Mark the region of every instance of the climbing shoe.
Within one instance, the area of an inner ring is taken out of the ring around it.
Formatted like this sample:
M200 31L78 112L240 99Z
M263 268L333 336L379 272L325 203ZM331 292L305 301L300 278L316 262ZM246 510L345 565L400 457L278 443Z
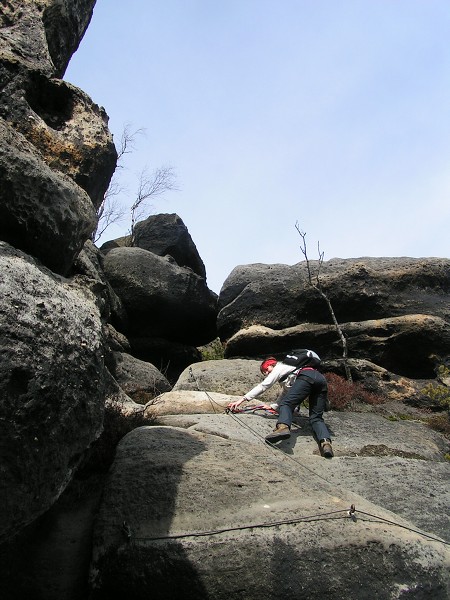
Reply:
M332 448L331 440L327 439L325 439L320 442L321 451L324 458L332 458L334 455Z
M281 440L288 439L290 436L290 428L286 425L281 423L276 425L276 428L269 434L265 438L266 441L270 443L274 443Z

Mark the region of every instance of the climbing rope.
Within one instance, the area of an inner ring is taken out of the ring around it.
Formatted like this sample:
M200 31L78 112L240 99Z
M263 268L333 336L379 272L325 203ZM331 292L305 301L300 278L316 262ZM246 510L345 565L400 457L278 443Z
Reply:
M435 536L430 535L413 528L397 523L397 522L362 511L357 512L354 504L352 504L349 509L345 509L323 513L275 521L263 522L214 529L208 530L169 534L158 536L133 536L131 528L127 522L123 522L122 530L127 542L136 541L158 541L182 539L196 537L204 537L217 535L230 532L295 525L301 523L309 523L329 520L350 519L355 523L359 518L364 522L369 522L369 520L360 517L359 515L376 519L378 523L382 523L401 528L417 534L428 539L445 545L450 547L450 543Z
M233 409L233 410L227 408L225 411L226 413L231 412L235 414L254 414L258 413L267 416L274 416L278 415L278 411L264 404L260 404L258 405L248 405L242 408Z
M129 525L125 522L123 524L123 533L128 541L132 540L155 541L173 539L177 539L193 537L202 537L209 536L236 531L241 531L245 530L277 527L285 525L292 525L304 522L311 522L336 519L348 518L350 513L355 510L353 504L350 509L344 509L323 513L275 521L253 523L249 524L210 530L199 531L164 535L151 537L147 536L132 536L131 529Z

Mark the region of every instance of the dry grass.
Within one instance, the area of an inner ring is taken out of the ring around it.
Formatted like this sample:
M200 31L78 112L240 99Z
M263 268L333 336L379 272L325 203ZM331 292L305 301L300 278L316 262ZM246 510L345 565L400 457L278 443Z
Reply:
M350 407L356 403L364 403L372 405L382 404L385 400L383 397L365 389L362 384L350 382L338 375L333 373L327 373L325 376L328 383L328 395L331 408L335 410L343 410Z

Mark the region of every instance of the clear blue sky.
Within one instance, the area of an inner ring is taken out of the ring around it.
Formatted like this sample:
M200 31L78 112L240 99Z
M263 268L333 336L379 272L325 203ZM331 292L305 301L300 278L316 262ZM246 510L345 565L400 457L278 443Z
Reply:
M218 293L225 279L236 265L261 262L293 264L302 260L295 223L306 231L310 257L315 259L318 239L326 259L371 256L450 257L450 3L446 0L190 0L98 0L91 23L65 74L65 79L81 88L109 113L111 130L117 142L125 124L146 130L121 170L122 184L129 190L122 200L130 205L141 169L170 165L176 170L179 189L153 202L152 213L177 213L186 225L206 266L208 286ZM126 221L107 231L101 242L126 234L130 224Z

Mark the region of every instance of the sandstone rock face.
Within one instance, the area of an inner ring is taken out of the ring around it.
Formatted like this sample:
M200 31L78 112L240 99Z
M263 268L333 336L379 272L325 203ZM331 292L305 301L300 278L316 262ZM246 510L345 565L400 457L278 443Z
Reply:
M0 73L3 83L0 100L0 116L7 124L25 137L34 148L35 160L41 160L54 171L68 176L89 195L96 208L100 205L115 167L116 159L116 151L112 141L112 137L108 130L106 113L100 108L82 91L66 82L46 77L42 72L26 70L23 65L11 64L0 61Z
M16 0L3 3L0 19L0 25L2 29L0 35L0 47L7 43L12 57L25 61L29 64L38 63L41 67L46 61L48 70L58 77L62 77L72 55L78 47L90 21L96 0L36 0L32 3L28 0Z
M398 427L395 436L404 428L409 433L404 444L398 444L405 437L373 436L370 442L382 441L378 458L356 458L351 468L346 468L350 448L343 447L343 456L330 462L320 457L309 433L284 442L285 449L276 453L228 415L183 415L172 417L180 426L143 427L131 432L120 443L103 498L95 530L93 566L94 598L122 597L183 598L245 598L249 600L293 595L297 597L341 599L367 597L391 598L410 590L443 600L448 597L450 554L447 546L418 534L416 516L410 509L409 521L398 514L409 508L389 497L390 485L362 486L362 472L368 480L383 465L377 474L412 473L408 463L424 463L423 475L436 465L435 475L448 473L448 465L436 462L438 435L425 447L413 441L415 427ZM245 423L262 434L271 430L271 421L248 416ZM412 483L402 478L395 495L411 495ZM348 429L350 424L336 420L331 423L336 431ZM422 460L404 457L414 448L422 452ZM353 521L347 514L352 503L357 511ZM378 434L374 419L367 427ZM441 497L435 509L442 511ZM352 440L355 448L362 441Z
M40 159L25 138L0 121L0 177L2 184L0 190L0 235L2 239L38 258L52 270L59 273L67 273L74 259L95 226L95 210L88 196L69 178L56 173Z
M0 178L0 238L36 257L54 271L66 274L73 260L93 231L96 220L96 208L100 205L115 167L117 154L107 124L107 115L87 95L77 88L56 78L61 75L78 44L90 19L94 2L90 0L66 1L62 0L27 2L16 1L6 3L2 13L0 35Z
M49 508L58 497L68 482L84 451L100 434L102 426L105 371L101 341L102 329L99 312L91 295L57 278L49 271L39 266L30 258L2 242L0 246L0 355L0 421L1 459L0 498L3 516L1 521L0 540L10 537Z
M401 317L340 324L346 338L350 356L354 358L365 359L369 356L371 361L393 372L413 378L433 378L437 356L447 356L450 346L450 323L440 318L427 315L410 315ZM299 326L276 330L256 325L241 330L228 340L225 352L226 357L241 356L253 356L258 355L263 357L274 353L279 360L292 348L314 348L322 359L329 360L342 356L342 347L333 325L304 324Z
M136 225L136 246L150 251L160 256L170 255L179 266L191 268L195 273L206 280L206 270L203 262L191 237L187 228L178 215L174 214L157 214L149 217Z
M349 340L349 357L367 359L397 373L416 378L433 377L436 355L444 362L448 353L450 270L450 259L375 258L333 259L323 264L321 274L323 288L331 302L338 321ZM236 268L225 282L219 298L218 329L222 339L227 341L226 356L259 356L276 352L283 353L295 347L314 347L324 359L338 358L343 353L326 303L308 283L305 262L290 267L285 265L249 265ZM311 261L312 270L316 269L317 263ZM256 326L262 327L258 334L255 330Z
M201 364L197 346L216 338L217 296L207 289L205 268L184 224L177 215L155 216L137 228L139 247L112 249L104 259L89 240L99 207L115 167L116 153L103 109L61 77L91 18L94 0L4 0L0 16L0 501L1 581L17 568L7 588L16 593L15 585L23 582L27 597L62 598L58 591L84 588L91 541L89 526L100 494L90 498L88 513L60 520L61 513L52 510L56 529L46 532L49 552L43 557L23 541L35 542L49 521L35 523L62 495L89 447L101 435L105 405L129 419L144 413L157 417L158 427L138 429L122 440L97 520L92 574L94 598L271 598L296 593L315 598L396 597L410 595L448 599L449 550L433 535L449 539L447 440L418 423L392 423L375 414L354 415L327 413L336 455L332 462L321 459L304 414L296 417L295 432L283 447L294 468L283 466L261 440L273 427L275 419L242 415L244 426L225 411L228 404L260 381L259 361L232 358L290 346L318 344L331 369L340 369L338 345L330 338L328 310L306 285L305 265L254 265L233 270L222 291L220 325L229 360ZM449 261L437 259L335 259L323 266L324 283L356 356L372 356L377 363L428 377L433 363L430 353L444 353L448 345ZM378 366L353 357L350 367L378 389L382 384L390 398L414 385ZM172 392L160 364L179 370L189 365ZM162 392L143 408L126 394ZM78 562L72 588L64 580L64 567ZM63 546L57 547L53 533L68 524ZM360 512L355 522L346 515L352 501ZM313 515L314 519L291 523L292 516ZM58 571L60 587L45 585ZM2 560L19 537L12 560ZM411 529L410 524L430 532L427 537ZM243 329L256 322L264 331ZM83 518L79 534L76 518Z
M96 0L39 0L40 7L45 7L43 11L43 20L49 52L56 70L56 76L62 77L74 52L76 51L91 19L92 13Z
M321 275L324 290L331 300L337 318L340 323L395 317L410 314L430 314L450 322L450 309L448 299L450 292L450 260L434 258L423 259L405 258L361 258L357 259L333 259L322 264ZM255 264L236 267L224 283L219 298L218 328L222 338L227 339L242 328L256 323L276 330L304 323L331 324L330 315L326 304L308 284L306 263L302 262L292 266ZM317 261L311 261L312 270L316 269Z
M121 298L129 317L129 335L139 337L156 337L198 346L215 338L216 296L206 286L205 280L191 271L173 264L166 259L140 248L117 248L108 252L104 261L105 274L117 294Z

